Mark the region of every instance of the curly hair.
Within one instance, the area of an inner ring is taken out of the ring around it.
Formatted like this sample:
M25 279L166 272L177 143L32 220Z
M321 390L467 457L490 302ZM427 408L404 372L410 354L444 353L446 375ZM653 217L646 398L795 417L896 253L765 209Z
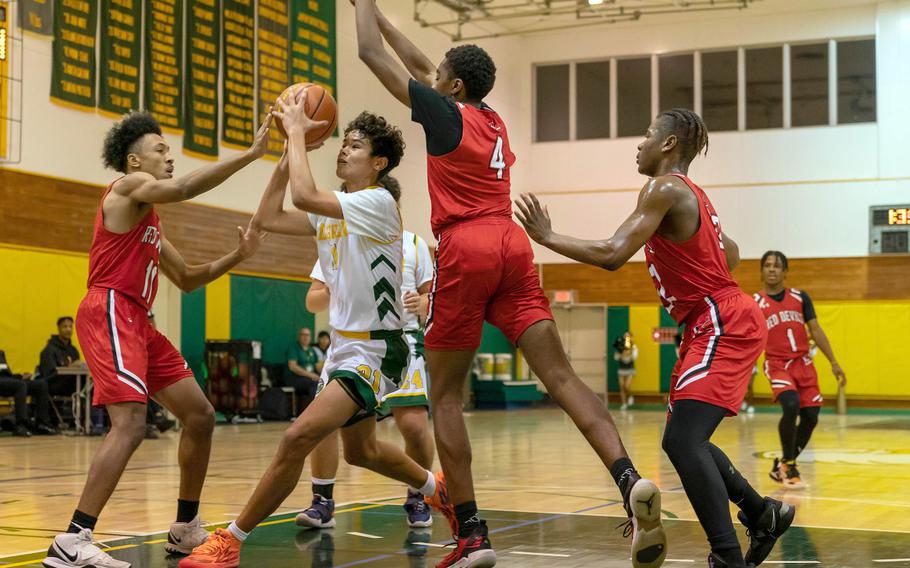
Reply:
M783 270L788 270L788 259L785 254L780 251L774 250L768 250L762 255L759 267L763 267L766 260L770 257L777 257L781 264Z
M148 133L162 135L161 128L157 120L147 111L134 111L125 115L120 122L116 123L107 133L104 142L102 156L104 166L126 174L127 164L127 156L135 143Z
M382 178L399 165L404 154L405 144L402 134L399 128L387 122L385 118L367 111L364 111L347 125L344 131L345 135L353 131L359 131L370 141L372 148L372 156L385 157L388 161L387 167L380 171L378 178Z
M399 181L394 177L390 175L386 175L379 179L377 183L391 194L394 198L396 202L400 202L401 192L401 186Z
M468 99L478 101L486 97L495 84L496 67L492 59L484 49L476 45L469 44L455 47L449 50L445 55L445 59L453 75L461 80L464 84Z
M681 108L674 108L660 113L657 118L665 118L668 125L668 133L677 135L684 159L691 161L703 151L707 154L709 140L707 128L702 118L692 110Z

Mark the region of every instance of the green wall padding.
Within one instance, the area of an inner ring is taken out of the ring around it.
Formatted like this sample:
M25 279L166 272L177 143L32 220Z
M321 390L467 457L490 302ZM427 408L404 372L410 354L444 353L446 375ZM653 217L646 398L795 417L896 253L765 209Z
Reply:
M669 393L673 368L677 362L677 358L675 344L662 344L660 347L660 388L662 393ZM676 322L667 312L663 307L660 307L660 327L673 327L677 326Z
M192 292L181 294L181 343L180 350L198 381L204 384L203 365L205 334L206 296L204 286Z
M607 357L607 368L608 388L609 392L619 393L618 376L618 363L614 360L612 344L617 337L629 330L630 324L628 306L608 306L607 311L607 331L606 335L607 343L606 349Z
M310 283L304 282L237 275L231 275L231 339L257 340L262 342L262 362L273 364L286 362L287 349L296 339L297 330L301 327L314 328L314 315L306 310L305 299Z

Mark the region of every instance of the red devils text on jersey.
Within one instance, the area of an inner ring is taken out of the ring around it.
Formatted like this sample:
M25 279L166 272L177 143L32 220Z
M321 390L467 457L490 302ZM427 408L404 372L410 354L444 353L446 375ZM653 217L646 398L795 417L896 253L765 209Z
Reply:
M807 355L809 351L808 335L806 329L806 324L809 319L814 319L814 310L811 306L811 301L805 293L793 288L789 288L774 296L769 295L763 291L756 293L754 297L759 306L766 321L768 329L768 339L765 351L768 358L789 360ZM807 310L812 312L810 318L805 317Z

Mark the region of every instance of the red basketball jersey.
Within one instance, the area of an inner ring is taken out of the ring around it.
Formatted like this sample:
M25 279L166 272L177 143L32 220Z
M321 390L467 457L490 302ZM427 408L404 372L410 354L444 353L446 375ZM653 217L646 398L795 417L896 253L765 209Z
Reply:
M768 328L768 339L765 351L768 359L793 359L807 355L809 350L808 336L804 314L804 301L800 290L790 288L786 290L781 301L776 300L763 292L758 292L754 296L766 320Z
M515 163L515 157L510 148L505 124L497 113L488 107L479 108L461 103L455 103L463 122L462 138L457 148L449 153L439 156L428 155L427 161L429 193L431 201L431 223L434 233L438 235L441 229L458 221L486 216L502 216L512 218L512 208L510 194L510 167Z
M699 228L693 236L684 242L672 242L655 233L645 244L645 254L649 272L664 306L677 323L683 323L691 313L699 313L708 307L704 298L727 290L739 288L730 273L726 260L718 217L705 192L685 176L674 174L686 183L699 202L700 221Z
M95 218L93 238L89 259L88 289L112 289L130 298L139 304L146 310L150 309L156 295L158 283L158 269L161 244L160 221L153 207L136 226L126 233L120 234L111 232L104 227L103 208L104 200L113 186L113 182L104 193Z

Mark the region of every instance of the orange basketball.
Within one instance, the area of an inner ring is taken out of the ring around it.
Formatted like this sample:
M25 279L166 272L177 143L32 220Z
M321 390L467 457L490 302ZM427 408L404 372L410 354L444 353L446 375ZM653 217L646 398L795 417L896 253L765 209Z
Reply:
M311 83L297 83L286 88L278 98L287 102L294 92L299 89L298 94L303 92L303 88L308 87L306 106L309 117L316 121L326 120L328 124L323 128L310 131L306 136L306 143L310 145L322 142L328 138L335 130L337 123L337 105L332 95L321 86ZM283 136L287 138L287 134L280 119L276 117L273 124Z

